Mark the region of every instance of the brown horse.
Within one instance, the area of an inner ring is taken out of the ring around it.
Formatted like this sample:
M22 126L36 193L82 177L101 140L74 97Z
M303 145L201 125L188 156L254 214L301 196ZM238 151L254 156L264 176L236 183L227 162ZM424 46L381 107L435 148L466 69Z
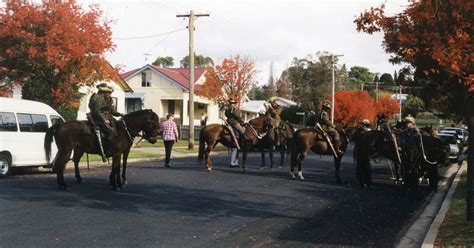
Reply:
M283 128L278 128L278 140L280 144L278 148L279 148L280 152L280 165L283 165L285 158L285 152L287 149L291 149L293 142L294 129L293 129L292 125L286 122L281 121ZM253 146L249 149L256 148L261 152L261 158L262 160L260 168L263 169L265 166L265 149L269 150L270 165L270 169L274 168L273 167L273 154L274 148L277 142L270 137L269 132L267 132L262 139L257 140ZM263 116L258 117L253 119L248 122L255 126L261 126L262 123L269 122L269 120Z
M292 151L291 156L291 165L290 174L293 179L296 173L301 180L304 180L301 167L302 162L310 150L317 154L324 155L333 155L335 163L335 174L337 182L341 182L340 175L340 169L341 159L343 154L347 148L350 141L350 137L348 137L347 133L341 128L337 128L342 142L340 148L342 152L338 157L334 156L333 152L325 137L324 137L322 133L314 128L304 128L296 131L294 135L294 142ZM299 171L295 172L296 167Z
M231 134L232 130L228 127L224 125L218 124L209 124L200 130L200 136L199 147L198 160L205 159L206 167L209 173L212 169L212 162L210 158L210 153L215 146L219 143L223 144L224 146L232 148L236 147ZM244 136L247 138L238 138L239 145L243 151L243 162L241 166L242 171L245 172L245 165L247 154L249 150L250 145L256 141L258 135L266 130L266 121L258 124L254 123L253 124L247 123L244 124L245 131Z
M68 121L61 124L56 124L52 126L47 130L44 144L48 164L51 156L51 144L54 136L55 141L58 148L58 152L53 162L53 167L57 174L57 181L60 189L66 189L67 185L64 180L64 170L74 148L74 156L73 158L75 165L76 178L80 183L82 180L79 174L78 163L84 153L100 154L100 147L95 134L90 129L89 122L79 121ZM155 143L161 130L158 116L151 110L141 110L125 115L122 121L116 122L118 136L115 137L112 143L112 154L107 154L107 157L113 157L112 168L110 176L110 182L114 190L121 189L123 186L120 176L120 160L123 153L124 155L124 172L123 177L125 180L126 161L135 137L139 135L143 131L143 137L151 143Z

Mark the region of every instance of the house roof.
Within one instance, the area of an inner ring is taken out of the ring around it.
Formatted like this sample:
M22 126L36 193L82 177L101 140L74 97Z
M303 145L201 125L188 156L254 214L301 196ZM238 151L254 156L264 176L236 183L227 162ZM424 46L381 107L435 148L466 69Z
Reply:
M240 108L241 111L249 112L254 113L261 113L262 111L266 111L265 102L267 101L261 100L249 100L251 101L243 102Z
M150 68L151 69L157 71L169 79L186 89L189 90L189 68L164 68L152 65L145 65L144 67L132 70L121 74L121 76L125 81L130 77L135 75L146 69ZM203 75L207 68L194 68L195 76L195 83ZM195 88L199 88L199 85L195 85Z
M125 92L133 92L133 90L125 81L123 77L120 76L122 75L118 73L113 66L109 63L108 64L118 75L118 80L114 80L115 82L119 84L119 85L124 91Z

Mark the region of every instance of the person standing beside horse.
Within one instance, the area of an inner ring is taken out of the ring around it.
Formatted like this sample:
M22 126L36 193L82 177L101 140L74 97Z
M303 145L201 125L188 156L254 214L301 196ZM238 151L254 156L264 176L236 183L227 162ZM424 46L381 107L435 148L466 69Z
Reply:
M268 102L270 103L266 105L267 107L266 117L270 118L271 125L272 127L269 133L269 135L270 139L274 141L276 146L280 146L279 133L279 129L281 121L280 114L281 116L282 109L279 104L274 100L276 99L273 99Z
M104 134L105 138L103 144L104 155L111 154L112 141L117 134L117 130L115 124L115 119L111 116L123 117L124 115L116 111L113 102L111 95L113 89L105 83L97 85L98 93L92 95L89 102L90 116L95 125L99 127Z
M328 112L330 112L332 107L330 102L325 100L322 104L322 106L321 110L317 113L316 118L316 127L314 128L319 129L318 126L319 123L322 128L322 130L328 134L330 136L331 136L334 148L335 151L340 154L341 153L340 149L341 143L339 134L336 129L334 124L330 121ZM331 142L330 139L329 142Z
M163 165L167 168L170 168L170 161L172 148L174 144L175 141L178 142L179 136L176 123L174 122L174 118L173 114L168 114L166 118L168 119L162 123L163 132L162 135L164 143L165 149L165 165Z

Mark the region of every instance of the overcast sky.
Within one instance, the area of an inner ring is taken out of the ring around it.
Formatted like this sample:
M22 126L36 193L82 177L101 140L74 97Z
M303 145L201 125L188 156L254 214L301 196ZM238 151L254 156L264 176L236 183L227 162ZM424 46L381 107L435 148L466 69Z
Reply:
M175 65L179 67L179 61L188 54L188 32L186 28L188 20L184 18L177 18L175 14L186 14L193 10L198 13L209 13L211 17L201 17L196 20L195 43L195 53L211 57L217 64L230 55L240 54L253 60L259 73L258 81L265 84L268 79L270 63L274 63L274 74L277 78L283 69L290 65L294 57L302 58L318 51L326 51L336 54L344 54L340 61L349 67L356 65L367 67L373 72L392 73L401 66L391 65L388 61L389 55L385 54L381 45L382 34L370 35L356 32L353 20L364 10L373 6L378 6L382 1L359 1L355 0L335 1L213 1L102 1L78 1L85 4L98 2L107 18L114 20L112 27L116 51L106 56L113 65L120 64L124 66L124 70L131 70L153 62L157 56L172 56L175 60ZM388 13L400 12L408 1L396 1L387 1ZM130 39L153 35L157 35L149 38Z

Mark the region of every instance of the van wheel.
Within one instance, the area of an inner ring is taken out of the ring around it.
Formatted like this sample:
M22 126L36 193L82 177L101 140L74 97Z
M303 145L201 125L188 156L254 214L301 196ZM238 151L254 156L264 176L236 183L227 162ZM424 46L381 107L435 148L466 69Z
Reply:
M6 177L10 174L11 168L11 162L9 158L9 157L4 154L0 154L0 178L2 178Z

